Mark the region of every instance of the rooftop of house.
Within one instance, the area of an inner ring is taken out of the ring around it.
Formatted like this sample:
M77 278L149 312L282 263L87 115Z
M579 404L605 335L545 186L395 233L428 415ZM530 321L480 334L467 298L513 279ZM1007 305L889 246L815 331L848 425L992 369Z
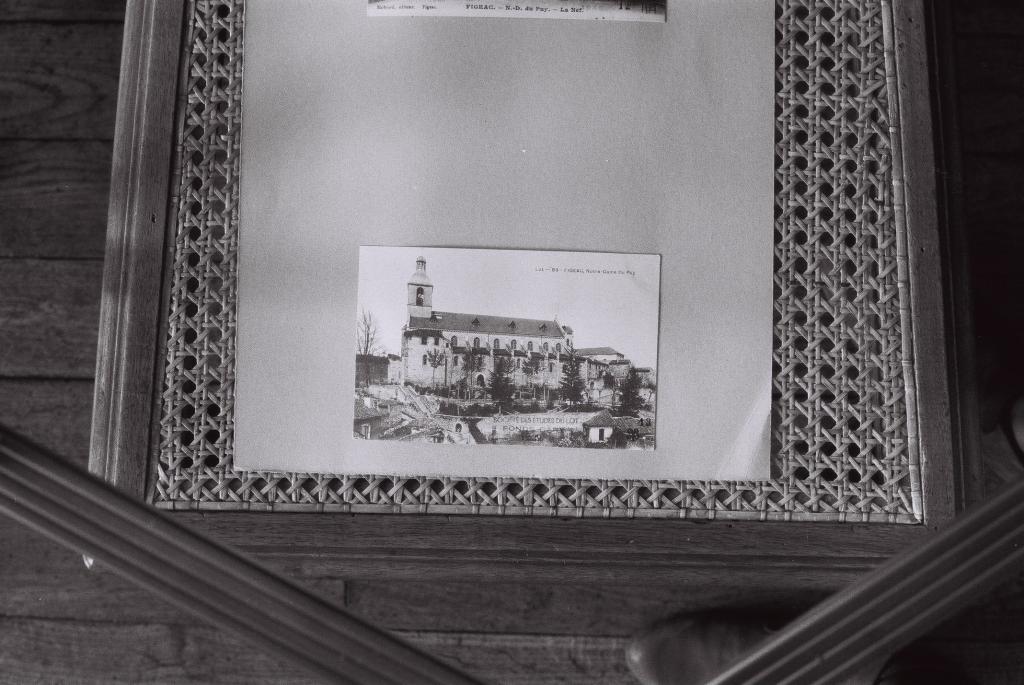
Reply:
M577 348L575 351L577 355L586 357L591 356L606 356L608 355L623 356L621 353L610 347L594 347L592 348Z
M583 423L584 427L587 428L616 427L615 420L611 415L609 411L605 409L599 412Z
M386 417L386 414L374 409L368 407L361 401L357 399L354 406L354 421L363 421Z

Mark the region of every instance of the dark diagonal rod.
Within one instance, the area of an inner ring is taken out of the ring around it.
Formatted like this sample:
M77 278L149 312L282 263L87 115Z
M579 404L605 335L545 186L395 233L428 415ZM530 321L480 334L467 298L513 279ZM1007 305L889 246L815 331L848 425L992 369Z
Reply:
M871 661L880 660L919 637L1024 566L1024 478L1006 488L1001 494L956 519L950 526L922 544L895 557L780 630L711 682L715 685L833 683Z
M227 627L301 666L325 682L403 685L407 683L468 684L475 680L381 630L313 596L244 558L177 524L164 515L121 494L93 476L0 427L0 511L64 545L102 561L114 571L206 621Z

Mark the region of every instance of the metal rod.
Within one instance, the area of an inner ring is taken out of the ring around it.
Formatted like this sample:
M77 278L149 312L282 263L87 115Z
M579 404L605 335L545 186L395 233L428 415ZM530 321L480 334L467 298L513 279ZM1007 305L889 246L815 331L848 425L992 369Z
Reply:
M84 471L0 427L0 510L60 543L102 561L113 570L201 618L236 631L304 668L326 682L349 683L476 683L474 679L389 634L313 596L245 558L177 524L168 517L126 496Z
M765 641L710 682L714 685L809 683L832 683L855 672L859 666L884 657L926 633L929 629L966 606L1024 565L1024 480L1020 480L984 504L956 519L950 526L916 548L900 554L819 605Z

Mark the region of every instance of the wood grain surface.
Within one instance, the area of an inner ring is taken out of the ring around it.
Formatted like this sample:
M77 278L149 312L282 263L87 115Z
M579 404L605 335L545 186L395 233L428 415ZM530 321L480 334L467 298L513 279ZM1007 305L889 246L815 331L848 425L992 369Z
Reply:
M119 46L121 41L121 25L114 23L55 24L28 22L0 23L0 80L3 84L5 106L0 113L0 137L35 139L110 139L112 135L117 81L120 59L119 51L107 48Z
M92 379L95 373L102 262L95 260L76 260L0 259L0 340L0 377L24 377L82 379Z
M0 157L4 162L0 167L0 204L4 213L4 221L19 229L0 232L0 258L101 259L103 255L106 218L105 204L97 202L96 198L105 196L109 189L112 147L109 141L84 141L0 140ZM47 197L45 204L39 201L39 197Z
M79 463L86 458L99 300L99 259L106 213L123 3L112 0L0 0L0 93L18 93L23 102L0 97L0 363L0 420ZM624 639L659 618L694 606L735 603L735 587L724 583L712 595L697 596L681 582L615 584L586 582L567 572L559 583L517 582L489 583L485 575L469 580L350 580L326 573L316 565L262 557L267 564L386 627L397 630L490 681L526 683L629 683L621 653ZM50 682L303 683L289 665L273 662L231 636L193 622L187 615L104 571L87 572L79 557L5 519L0 521L0 683ZM979 337L987 346L987 390L1023 387L1019 350L1024 346L1024 282L1019 265L1024 245L1018 200L1024 173L1024 39L1024 2L981 0L956 4L956 57L966 190L964 197ZM1024 683L1024 583L1024 578L998 589L990 599L937 629L925 645L958 662L980 683ZM781 593L751 598L768 606L808 606L825 593L796 573Z
M57 23L107 22L120 25L124 17L125 0L0 0L0 17L9 22L26 21L47 21Z

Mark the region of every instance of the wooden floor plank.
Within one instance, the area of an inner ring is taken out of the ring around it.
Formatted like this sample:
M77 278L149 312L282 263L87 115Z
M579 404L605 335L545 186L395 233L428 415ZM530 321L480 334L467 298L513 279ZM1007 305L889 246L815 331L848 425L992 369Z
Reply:
M183 611L119 576L99 562L90 570L85 568L80 554L46 538L19 522L0 516L0 578L4 578L4 588L0 595L0 617L43 618L56 621L170 622L189 620ZM339 579L292 579L328 602L342 607L345 602L345 582ZM267 568L285 575L282 569L266 563ZM431 628L428 622L415 627L422 629Z
M977 34L987 37L994 35L1015 35L1024 36L1024 4L1017 0L978 0L971 2L957 2L951 3L953 9L955 30L958 35L963 36Z
M140 623L97 621L55 621L43 619L0 618L0 683L211 683L235 684L258 683L313 683L291 664L261 655L258 651L211 627L194 623L183 614L179 623Z
M22 380L0 379L0 424L19 433L45 448L83 467L87 466L93 393L93 382L89 380Z
M624 653L627 641L621 638L595 637L534 636L423 632L417 633L396 633L445 661L457 665L486 682L513 685L628 685L637 682L627 669Z
M539 583L393 582L353 581L347 584L346 607L367 620L391 629L414 630L429 627L436 630L578 635L631 636L660 620L676 614L695 610L757 607L769 612L795 616L799 611L828 596L828 592L808 590L797 578L788 586L759 593L743 592L727 581L698 594L685 586L657 583L628 586L597 583L586 584L548 585Z
M1022 37L1015 35L999 35L988 34L982 35L960 37L957 41L957 84L958 96L961 102L978 92L1012 92L1024 87L1024 51L1021 47Z
M0 618L0 683L53 682L97 683L118 682L143 683L311 683L296 666L261 654L258 649L214 628L183 618L180 622L67 621L33 618ZM399 632L397 635L488 682L515 685L627 684L634 681L627 670L623 653L626 641L619 638L497 635L429 632Z
M824 593L799 593L796 589L739 603L733 590L697 594L679 586L655 584L626 588L600 584L555 586L521 583L429 583L421 582L367 583L340 578L290 577L315 594L381 627L392 630L629 637L657 621L684 610L759 606L788 613L824 597ZM9 580L5 593L0 593L0 615L74 620L116 617L128 621L169 620L175 610L150 601L150 594L120 580L113 572L102 568L86 573L75 554L39 538L37 534L20 524L0 522L0 540L8 552L3 558L3 576ZM289 577L288 567L271 561L266 566Z
M106 141L0 141L0 205L3 209L5 224L17 229L0 231L0 257L90 258L102 260L106 225L106 205L110 184L112 144Z
M1024 153L1024 87L1018 92L996 91L982 91L971 95L967 102L961 103L961 131L964 151L969 154L1000 156L1007 157L1014 156L1018 158Z
M989 243L993 236L999 236L1004 247L1012 249L1019 242L1020 220L1020 180L1024 175L1024 158L1014 155L975 154L964 152L964 167L967 172L964 182L964 206L965 220L971 235L971 250L986 258L999 258L1006 256L990 251L995 246ZM1003 298L989 298L999 302Z
M179 622L58 621L27 618L0 618L0 683L55 682L96 683L120 682L143 683L312 683L290 664L282 663L216 629L183 619ZM603 684L627 685L633 681L622 655L627 641L620 638L498 635L432 632L399 632L399 636L489 682L514 685ZM924 645L960 665L975 682L988 684L1021 683L1024 673L1019 655L1024 643L937 641Z
M79 22L90 21L122 22L125 14L125 0L0 0L0 22L43 21Z
M116 103L122 27L119 23L79 23L63 24L17 22L0 24L0 98L5 104L0 110L0 138L55 139L112 139Z
M0 377L32 377L92 380L95 372L102 266L100 261L28 260L0 259Z

